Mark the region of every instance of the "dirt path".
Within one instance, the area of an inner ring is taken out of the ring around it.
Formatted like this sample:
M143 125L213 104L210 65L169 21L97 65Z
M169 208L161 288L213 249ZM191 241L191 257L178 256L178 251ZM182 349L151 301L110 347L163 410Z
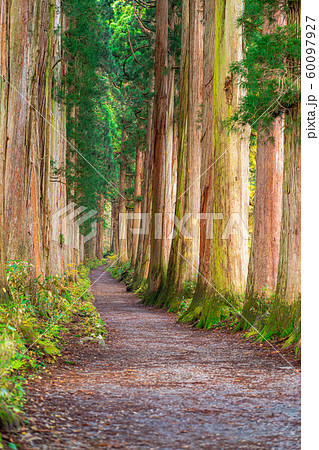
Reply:
M72 366L62 362L50 372L32 381L28 389L29 398L26 409L31 420L20 441L23 449L86 449L109 448L150 449L296 449L300 448L300 376L277 354L272 354L262 346L245 342L227 333L196 330L184 325L175 323L177 317L160 310L139 305L139 299L106 273L101 276L103 269L98 267L91 275L97 307L110 332L106 347L78 344L76 336L69 346L69 353L64 357L75 362Z

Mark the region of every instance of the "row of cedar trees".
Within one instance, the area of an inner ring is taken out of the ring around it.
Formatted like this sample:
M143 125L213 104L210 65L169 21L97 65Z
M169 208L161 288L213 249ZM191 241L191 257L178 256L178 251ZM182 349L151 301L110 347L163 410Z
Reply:
M256 299L272 296L276 302L291 305L300 300L300 106L298 101L283 115L275 117L267 132L259 126L256 163L255 197L251 251L245 233L230 232L228 239L221 239L225 228L234 213L239 214L243 223L248 228L249 194L248 190L250 129L247 125L235 133L229 133L223 123L239 105L244 93L242 87L234 81L230 71L230 64L243 58L242 30L235 24L242 11L242 0L182 0L182 15L181 61L179 71L179 86L176 86L175 62L168 52L169 34L174 29L174 12L168 0L156 0L156 39L138 18L142 32L149 35L155 54L155 72L149 88L155 95L148 109L148 127L146 153L137 147L135 178L134 212L144 212L150 215L151 232L122 239L118 229L118 214L127 212L125 195L120 195L118 201L113 203L112 217L113 251L119 255L120 264L130 260L134 270L133 287L148 282L147 302L174 309L178 308L187 283L197 283L191 304L183 316L184 321L198 321L199 326L208 326L221 315L219 304L229 304L245 295L242 324L245 329L254 319ZM188 239L176 228L174 238L170 241L171 222L164 219L162 223L162 239L157 238L155 230L155 216L160 213L164 217L173 211L179 220L190 212L192 216L184 225L194 239ZM271 25L265 17L262 33L268 34L278 25L300 22L300 1L288 1L286 13L279 11ZM212 240L206 221L193 219L199 213L223 213L223 220L215 220ZM126 187L126 166L124 162L121 167L119 192L124 194ZM174 105L177 88L179 99L178 118L174 117ZM139 228L138 220L129 226Z
M70 153L67 143L67 107L65 103L58 101L58 94L62 89L62 82L70 68L65 59L65 46L63 49L63 39L68 15L64 14L59 0L3 0L1 4L0 51L0 262L0 302L8 300L10 289L6 278L5 263L9 260L20 260L30 262L32 277L61 275L69 271L69 267L78 265L87 256L97 255L102 257L103 222L100 218L104 209L104 200L100 194L99 215L96 238L88 243L85 249L83 236L77 222L62 220L62 214L54 213L64 211L63 216L75 214L74 197L72 189L68 190L66 172L56 173L53 163L59 168L65 168L68 155L76 165L76 155ZM78 11L81 5L89 2L83 0L76 5ZM68 136L73 148L75 142Z
M54 93L61 84L63 68L61 63L62 51L61 28L64 26L58 0L29 0L22 2L3 0L1 5L0 50L0 67L1 71L0 88L0 301L9 297L5 268L5 260L23 260L31 263L33 276L62 274L69 264L78 264L82 257L79 227L72 223L68 228L53 213L67 206L67 191L64 177L61 183L57 181L51 166L51 159L62 165L66 158L66 113L64 105L59 105L52 94L53 80L55 80ZM59 245L59 236L68 241L71 245Z

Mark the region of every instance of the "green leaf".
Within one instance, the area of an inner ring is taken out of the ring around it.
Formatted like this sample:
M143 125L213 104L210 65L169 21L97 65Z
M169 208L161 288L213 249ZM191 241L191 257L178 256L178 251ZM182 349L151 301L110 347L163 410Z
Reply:
M11 369L17 370L21 368L24 364L25 366L26 360L17 360L11 365Z
M10 442L8 445L9 448L16 450L18 450L18 448L14 443Z

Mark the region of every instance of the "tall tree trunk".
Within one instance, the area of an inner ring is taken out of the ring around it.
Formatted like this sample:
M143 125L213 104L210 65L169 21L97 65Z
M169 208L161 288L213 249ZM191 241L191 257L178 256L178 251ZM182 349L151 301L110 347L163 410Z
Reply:
M124 153L124 149L126 138L126 132L122 131L121 161L120 166L120 174L119 193L120 191L119 200L119 263L122 264L126 263L128 261L127 244L127 229L126 212L126 207L127 199L126 201L127 166L126 159Z
M196 0L193 2L183 1L182 22L183 26L182 33L182 47L180 91L179 134L178 157L178 174L175 216L180 220L187 214L191 216L183 227L191 238L185 235L185 231L177 228L171 251L166 284L158 303L168 306L173 310L179 307L180 299L186 281L195 281L199 255L199 223L196 217L200 210L200 141L201 135L200 116L202 100L203 78L203 30L202 19L203 14L201 2Z
M301 295L301 187L301 151L300 100L298 99L296 103L286 115L286 123L284 141L284 167L283 190L282 217L281 226L280 249L276 294L277 301L282 301L288 304L292 304L300 299ZM295 25L299 31L300 23L300 0L288 2L289 9L288 16L288 24ZM288 76L293 82L296 72L297 62L291 59L288 63ZM297 82L300 88L300 78Z
M135 180L134 187L134 214L140 215L142 210L142 194L143 174L143 170L145 153L139 146L136 150ZM133 234L132 241L132 254L131 263L132 267L135 267L137 256L139 234ZM139 219L134 219L133 224L133 228L140 229L141 220Z
M234 27L236 20L241 14L242 0L206 1L205 3L204 60L204 105L202 134L201 195L201 214L220 214L221 220L201 220L199 276L195 294L191 305L181 320L193 321L201 317L198 326L209 326L214 320L218 320L220 315L220 304L226 294L239 295L244 292L248 265L248 242L247 237L249 200L248 189L249 149L249 130L244 130L238 135L229 135L223 124L237 106L241 96L241 88L233 81L229 71L230 63L242 59L242 34L239 28Z
M255 198L253 224L253 233L250 256L245 300L240 327L246 329L254 322L258 310L257 305L259 299L267 299L275 292L277 279L279 256L282 203L283 166L284 152L284 117L277 117L269 130L264 131L259 124L256 163ZM263 25L263 34L273 33L277 26L284 26L287 21L282 11L278 10L274 17L274 21L270 24L267 15L265 15Z
M133 212L132 211L131 203L135 204L134 203L134 197L133 199L129 198L126 202L126 213L128 214L128 218L126 222L127 232L126 231L127 247L127 259L131 261L133 249L133 234L131 230L132 230L133 226L133 221L132 217L129 217L129 214ZM132 186L132 177L130 173L128 173L128 169L127 165L126 181L126 185L127 193L131 192ZM134 205L133 208L134 210Z
M63 57L62 40L61 34L65 29L65 22L64 17L61 13L58 0L55 15L54 44L54 62L50 68L55 81L51 100L51 111L48 111L49 116L53 122L54 127L48 126L48 135L47 142L50 142L50 161L54 162L55 167L60 168L65 166L67 147L67 143L65 137L67 133L66 126L66 119L67 113L65 104L61 104L57 99L57 94L62 88L62 78L66 71L66 61L60 61ZM66 242L61 246L60 239L61 234L65 239L66 233L66 227L65 222L58 213L67 205L67 197L66 174L55 174L53 170L50 170L49 196L48 214L47 227L52 236L50 243L50 261L49 274L54 275L60 273L64 273L67 269L67 264L73 262L67 260ZM78 253L80 262L83 254L80 248L83 244L78 231ZM58 30L62 30L60 34Z
M96 242L96 236L95 236L92 238L84 244L84 246L85 258L88 260L95 260L97 256L96 251L97 247Z
M175 142L174 140L175 136L174 113L175 87L175 70L173 67L175 62L169 61L170 70L168 80L168 100L167 123L166 148L165 153L165 165L164 198L163 228L162 243L163 248L162 252L163 266L165 271L167 267L172 240L170 238L173 228L173 224L170 219L174 208L175 199L173 182L174 178L173 169L173 156L175 151L174 146Z
M4 227L4 185L3 181L5 178L5 165L4 163L5 159L4 148L0 145L0 172L2 180L0 183L0 304L7 301L9 297L9 292L6 275L5 268L5 250ZM0 82L1 90L6 88L1 78ZM2 121L0 118L0 133L5 130L1 127L3 127ZM1 105L1 109L3 115L4 113L4 103L2 100Z
M119 233L118 212L118 206L117 202L113 201L112 204L112 231L111 248L112 252L116 255L119 255Z
M253 224L253 233L246 293L246 300L243 311L243 316L247 320L246 324L254 320L253 315L249 312L257 300L263 298L267 298L274 293L276 287L279 255L280 233L282 198L283 163L283 129L284 125L283 118L277 118L272 126L271 135L259 129L256 162L255 200Z
M65 154L66 142L57 142L59 134L64 133L65 121L64 107L57 108L52 93L53 66L56 59L61 58L61 27L63 27L58 1L38 0L13 0L9 2L4 0L1 4L1 73L4 77L1 81L1 119L0 144L4 156L1 163L4 169L3 187L3 220L6 255L7 259L17 259L30 260L33 264L33 275L62 273L65 264L52 264L53 259L50 253L55 247L59 254L63 258L63 249L58 245L54 245L52 241L52 198L60 189L58 184L50 184L51 169L50 162L55 156ZM59 210L65 208L66 196L60 196ZM55 78L60 82L60 72L54 72Z
M151 243L149 283L149 293L153 295L158 293L162 285L165 274L165 262L163 252L162 235L158 236L158 232L162 233L162 227L160 221L163 221L165 197L165 158L167 131L168 89L168 76L165 69L168 61L168 0L158 0L156 3L156 31L155 54L155 90L154 113L154 162L152 186L153 193Z
M152 97L154 93L154 76L151 76L149 90L150 98L148 104L147 136L146 154L145 156L143 172L143 190L142 213L148 215L149 219L152 214L152 201L153 193L152 189L153 173L153 153L154 149L153 142L153 104ZM139 286L142 282L148 278L150 259L150 235L149 230L145 230L145 233L139 235L136 265L133 280L133 286Z
M0 303L7 301L8 297L7 293L8 289L5 268L5 257L6 253L5 249L4 226L5 219L4 215L5 199L5 158L6 154L7 132L8 106L9 85L1 76L0 81L0 145L0 208ZM1 5L0 15L1 19L0 36L0 67L1 73L7 80L8 76L8 54L6 45L7 29L7 13L8 9L6 1L3 1Z
M201 110L203 99L203 9L202 0L192 0L189 4L189 46L188 99L188 127L186 172L185 183L185 193L181 194L185 197L184 215L190 214L190 218L185 225L185 228L188 232L191 238L183 237L182 242L181 257L181 267L179 273L179 291L181 292L186 281L195 281L197 277L197 272L199 260L199 226L198 215L200 211L201 139L202 132L201 119Z
M181 61L180 76L179 109L178 132L177 176L177 184L176 195L175 214L178 220L182 219L184 208L184 196L182 195L185 189L185 182L187 158L187 135L188 113L188 83L189 61L189 0L183 0L182 11ZM175 299L178 287L178 282L180 270L180 254L182 243L182 239L180 235L180 231L177 227L175 230L175 236L172 243L168 267L166 284L157 303L174 308L173 304Z
M290 304L300 299L301 293L301 202L301 170L300 165L301 159L300 104L298 104L286 115L286 124L284 150L284 168L283 191L282 213L280 243L280 253L276 292L276 298Z
M104 197L101 193L100 195L99 206L99 214L97 227L96 246L96 255L98 259L102 259L103 257L103 241L104 221L104 211L105 201Z
M167 127L165 159L165 180L164 184L165 188L165 193L163 225L163 236L162 240L163 250L163 263L166 271L168 264L172 241L171 237L174 226L173 222L171 219L174 213L176 198L176 173L173 171L177 171L176 158L177 151L176 146L176 135L175 98L176 91L175 80L175 70L176 62L173 48L169 52L168 64L169 70L168 80ZM169 5L169 31L171 34L175 33L176 26L179 20L177 16L176 5Z

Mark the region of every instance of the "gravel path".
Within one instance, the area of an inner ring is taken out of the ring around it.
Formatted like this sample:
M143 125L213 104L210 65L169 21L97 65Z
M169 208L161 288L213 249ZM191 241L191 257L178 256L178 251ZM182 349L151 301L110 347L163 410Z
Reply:
M65 359L73 359L75 364L71 366L62 362L30 383L28 390L29 399L25 410L31 421L19 438L22 449L86 449L107 448L140 449L300 449L300 375L276 353L269 351L269 346L250 343L226 332L197 330L182 324L176 324L176 316L157 309L141 305L137 296L126 291L125 287L98 268L91 272L92 288L97 308L110 331L106 345L81 345L76 338L70 340ZM298 370L298 363L291 361Z

